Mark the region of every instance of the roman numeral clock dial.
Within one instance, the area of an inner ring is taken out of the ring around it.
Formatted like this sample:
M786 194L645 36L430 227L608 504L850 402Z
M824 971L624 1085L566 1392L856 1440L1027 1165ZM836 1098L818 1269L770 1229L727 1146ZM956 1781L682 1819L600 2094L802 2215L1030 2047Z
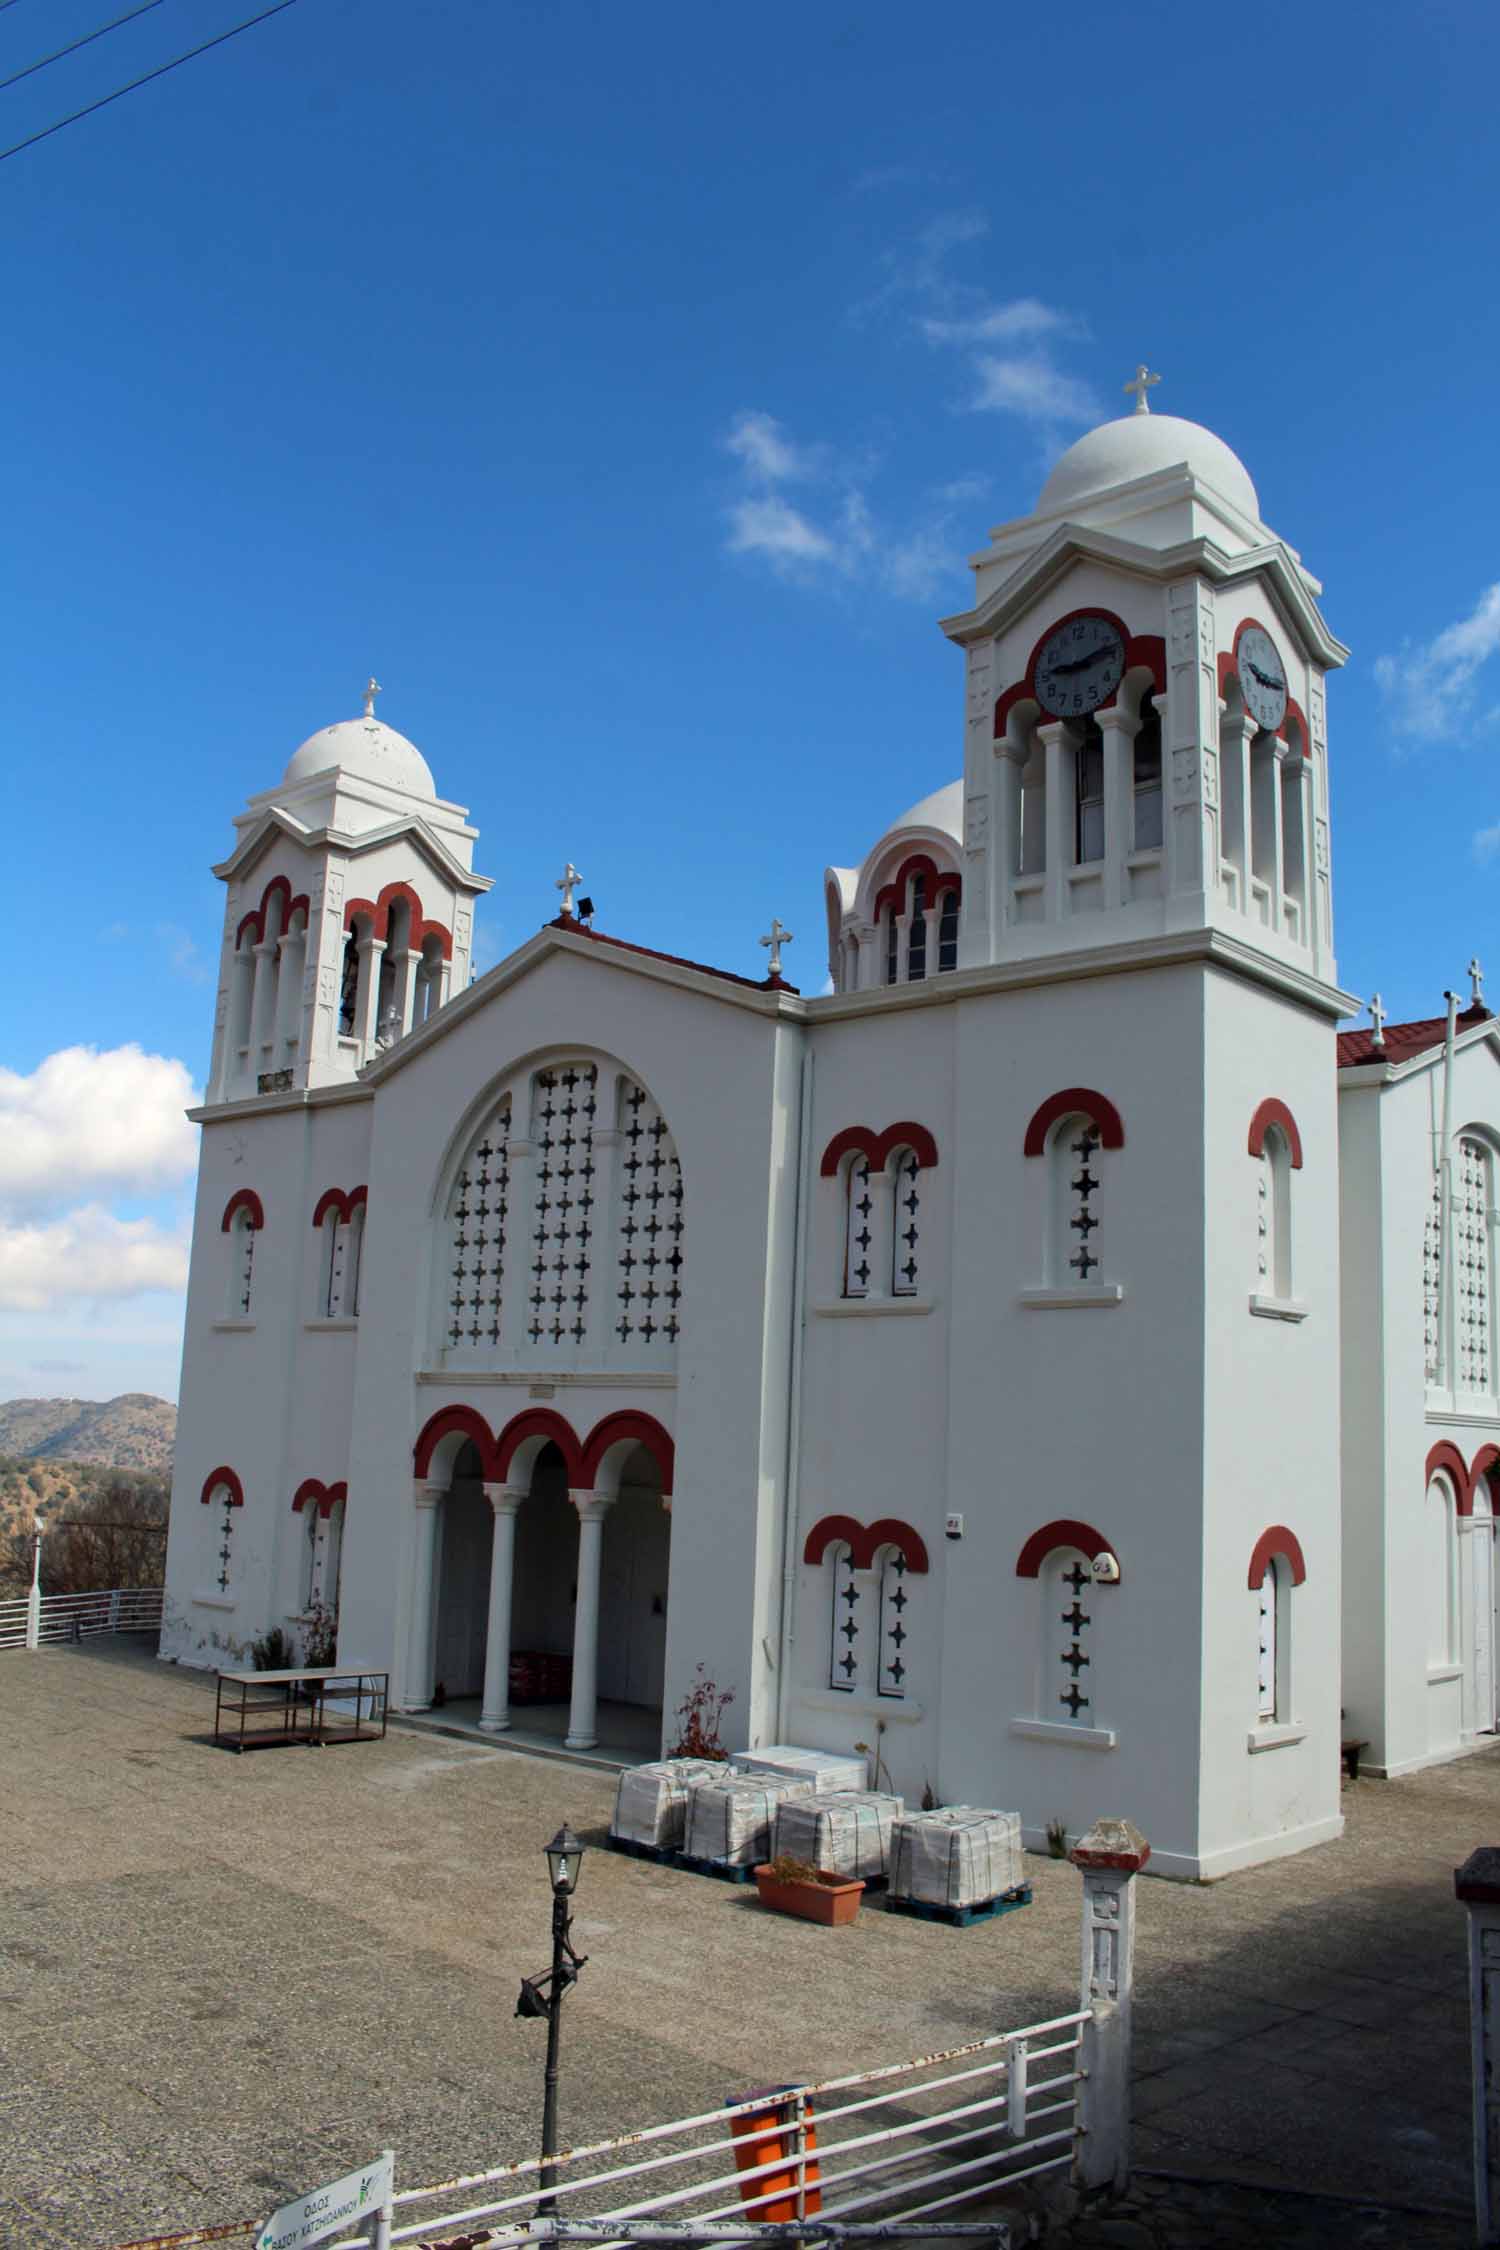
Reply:
M1110 619L1100 614L1085 614L1060 624L1044 641L1035 663L1034 684L1037 699L1043 710L1056 719L1086 716L1114 698L1125 672L1125 646L1120 632Z

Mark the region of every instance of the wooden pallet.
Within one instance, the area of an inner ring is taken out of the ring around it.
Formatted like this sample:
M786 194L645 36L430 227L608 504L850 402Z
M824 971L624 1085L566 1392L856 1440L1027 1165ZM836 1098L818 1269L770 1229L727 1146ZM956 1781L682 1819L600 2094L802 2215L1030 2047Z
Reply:
M951 1907L927 1902L886 1897L885 1911L957 1927L965 1927L1010 1913L1032 1903L1032 1886L1028 1883L1018 1886L994 1899L960 1907Z
M668 1845L658 1846L610 1834L606 1839L607 1848L625 1856L658 1864L675 1865L679 1863L680 1855L677 1847Z
M677 1854L674 1863L687 1871L736 1884L751 1884L754 1880L753 1866L723 1862Z

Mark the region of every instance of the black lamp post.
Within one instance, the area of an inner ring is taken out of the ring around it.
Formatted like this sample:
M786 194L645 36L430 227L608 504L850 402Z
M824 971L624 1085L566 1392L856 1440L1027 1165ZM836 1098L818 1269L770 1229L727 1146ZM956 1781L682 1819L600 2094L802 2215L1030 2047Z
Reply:
M568 1905L577 1887L584 1848L566 1822L545 1850L553 1896L552 1919L553 1957L550 1971L535 1979L523 1979L515 2013L520 2017L547 2018L548 2029L541 2158L539 2182L543 2192L536 2205L536 2216L556 2216L557 2093L558 2089L561 2006L564 1994L588 1959L577 1955L570 1943L571 1918Z

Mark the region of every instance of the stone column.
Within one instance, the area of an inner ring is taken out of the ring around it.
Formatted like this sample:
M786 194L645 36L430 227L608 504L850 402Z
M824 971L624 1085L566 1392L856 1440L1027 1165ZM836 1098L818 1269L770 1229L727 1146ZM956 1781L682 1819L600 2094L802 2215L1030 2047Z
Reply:
M1134 848L1133 820L1134 802L1134 742L1140 723L1118 705L1095 713L1103 740L1104 819L1104 908L1115 908L1128 902L1126 857Z
M1455 1892L1467 1911L1472 2065L1472 2136L1476 2234L1481 2245L1500 2240L1500 1847L1478 1847L1454 1874Z
M1003 932L1016 919L1013 883L1022 868L1022 774L1027 752L1002 741L994 747L994 833L990 852L991 912L992 945L997 953Z
M1075 2181L1079 2188L1124 2190L1129 2174L1131 2015L1135 1905L1133 1881L1150 1856L1150 1845L1128 1821L1102 1818L1077 1842L1068 1855L1083 1877L1081 2006L1090 2010L1090 2020L1082 2028L1080 2063L1085 2073L1079 2095L1081 2138L1075 2162Z
M254 948L254 970L249 1037L251 1073L258 1071L257 1054L262 1044L275 1037L275 978L279 940L257 942Z
M506 1731L510 1725L508 1694L515 1521L522 1501L527 1497L525 1490L486 1482L482 1488L493 1510L494 1520L483 1696L479 1727L485 1731Z
M1224 703L1219 704L1222 781L1222 803L1220 857L1234 868L1237 884L1236 909L1247 916L1251 911L1250 881L1252 870L1252 819L1250 753L1253 723L1242 711L1233 711ZM1216 886L1219 879L1217 870L1213 871Z
M1075 738L1066 721L1051 721L1038 728L1038 736L1045 749L1045 871L1044 910L1046 921L1059 923L1066 912L1070 894L1066 879L1073 865L1073 820L1076 798Z
M361 1045L361 1061L374 1059L378 1023L380 973L385 947L384 941L367 937L359 943L359 973L355 1014L354 1035Z
M448 1487L434 1480L417 1480L414 1489L414 1529L411 1607L408 1642L408 1671L402 1708L416 1712L430 1707L433 1686L434 1646L435 1573L438 1548L439 1508Z
M565 1748L588 1749L596 1743L597 1654L603 1523L613 1497L594 1491L573 1491L569 1494L579 1517L579 1544L571 1703Z

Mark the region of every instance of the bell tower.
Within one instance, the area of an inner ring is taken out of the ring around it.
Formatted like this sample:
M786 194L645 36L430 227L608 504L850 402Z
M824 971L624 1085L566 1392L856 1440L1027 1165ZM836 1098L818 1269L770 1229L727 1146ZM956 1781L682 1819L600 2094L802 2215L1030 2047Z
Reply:
M1001 526L975 558L975 606L942 625L966 655L962 966L1063 953L1214 927L1330 987L1336 984L1331 903L1325 676L1347 656L1317 610L1320 587L1292 549L1264 524L1249 472L1225 443L1199 424L1150 412L1149 391L1158 379L1142 367L1129 385L1135 410L1088 433L1057 461L1030 516Z
M379 684L370 680L362 716L322 728L295 752L278 787L253 796L236 822L236 848L212 870L227 886L208 1100L233 1103L353 1078L374 1055L417 1029L468 981L475 900L492 886L471 865L477 836L464 807L439 799L427 761L413 744L374 715Z

